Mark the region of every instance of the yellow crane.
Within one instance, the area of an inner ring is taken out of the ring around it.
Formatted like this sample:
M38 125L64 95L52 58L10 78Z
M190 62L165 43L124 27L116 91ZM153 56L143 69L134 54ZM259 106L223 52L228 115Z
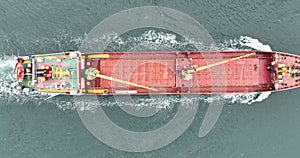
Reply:
M108 80L109 80L120 83L130 85L132 86L141 88L151 90L153 91L157 91L157 89L142 85L135 83L134 83L127 81L122 80L108 76L101 74L99 73L101 72L95 69L87 69L85 73L86 73L87 77L88 80L92 80L96 78L97 77L102 78Z
M253 53L251 53L236 57L225 60L211 64L200 67L194 67L193 69L183 70L181 71L182 79L185 80L191 80L192 78L193 73L199 71L203 70L216 66L220 65L233 61L243 58L245 58L256 54L255 52Z
M154 91L156 91L159 89L152 88L147 86L134 83L127 81L122 80L105 75L100 73L100 71L94 68L90 68L85 71L85 72L87 80L92 80L96 78L96 77L101 78L112 81L137 87ZM201 67L197 67L192 69L186 70L182 70L182 74L183 80L189 80L191 79L194 72L200 71L206 69L223 64L227 63L228 62L251 56L257 53L250 53L238 57L232 58L215 63L207 65Z

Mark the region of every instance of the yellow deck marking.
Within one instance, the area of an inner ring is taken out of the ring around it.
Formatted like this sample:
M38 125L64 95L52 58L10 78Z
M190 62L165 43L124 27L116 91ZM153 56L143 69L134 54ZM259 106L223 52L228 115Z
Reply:
M27 64L31 63L30 60L26 60L22 63Z
M109 54L91 54L93 55L88 55L88 58L109 58Z
M108 90L106 89L100 89L96 90L88 90L88 93L93 93L100 94L107 93Z
M243 55L238 57L232 58L225 60L215 63L207 65L201 67L197 67L194 71L194 68L193 70L189 70L188 73L191 73L199 71L210 68L216 66L224 64L231 61L237 60L239 59L248 57L253 55L257 53L248 53L250 54Z

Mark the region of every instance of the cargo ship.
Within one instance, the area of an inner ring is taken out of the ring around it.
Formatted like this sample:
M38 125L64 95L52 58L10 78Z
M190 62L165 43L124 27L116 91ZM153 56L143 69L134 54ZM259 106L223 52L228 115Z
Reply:
M75 51L38 55L24 56L18 56L16 64L13 72L18 83L16 88L21 91L30 93L35 92L58 93L72 95L84 95L95 94L99 95L146 94L207 94L240 93L262 92L277 91L292 89L300 86L300 56L281 52L269 52L253 50L236 50L234 51L196 52L101 52L82 53Z

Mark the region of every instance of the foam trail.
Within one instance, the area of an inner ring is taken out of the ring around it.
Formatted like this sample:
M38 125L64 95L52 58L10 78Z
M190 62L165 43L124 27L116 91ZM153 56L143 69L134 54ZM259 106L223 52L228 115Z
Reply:
M239 44L242 46L244 46L258 50L267 51L272 51L271 47L269 45L265 45L262 43L257 39L252 38L247 36L242 36L241 35Z
M12 56L4 56L0 57L0 96L1 94L0 101L3 103L7 103L5 104L0 104L2 105L6 105L10 103L14 103L16 102L22 104L29 102L32 102L36 104L40 105L44 103L50 103L54 101L50 99L56 94L40 93L36 92L32 94L28 94L17 90L16 88L17 84L16 80L14 76L11 72L13 71L16 60L15 61L15 56L11 55Z
M8 93L12 94L17 92L10 88L16 85L15 80L12 73L11 73L13 70L13 66L15 65L15 61L13 56L2 56L4 57L0 57L0 85L1 85L0 89L0 93Z

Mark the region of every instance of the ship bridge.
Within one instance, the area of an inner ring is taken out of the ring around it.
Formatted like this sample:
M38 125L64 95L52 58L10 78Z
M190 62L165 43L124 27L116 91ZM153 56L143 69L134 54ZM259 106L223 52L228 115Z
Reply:
M77 51L73 52L69 52L57 53L42 55L24 56L18 58L18 62L14 71L15 72L16 70L18 83L17 89L25 91L34 91L55 93L74 94L81 94L81 82L80 78L81 72L81 65L80 61L81 57L80 52Z

